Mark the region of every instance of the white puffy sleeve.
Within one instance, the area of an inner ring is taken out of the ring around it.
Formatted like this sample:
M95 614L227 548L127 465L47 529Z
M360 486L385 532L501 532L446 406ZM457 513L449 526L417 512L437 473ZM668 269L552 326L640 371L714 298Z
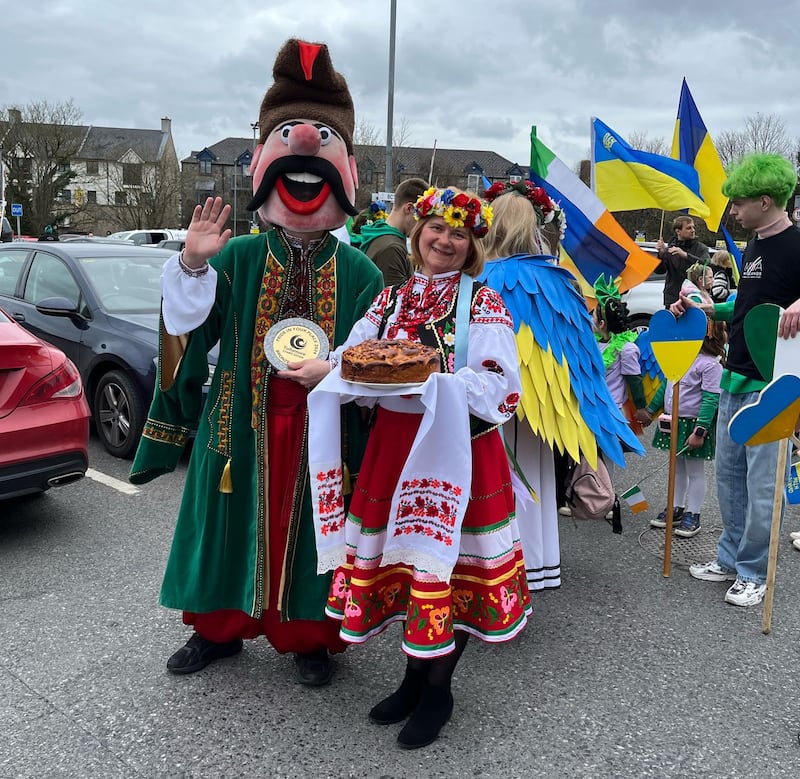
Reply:
M207 318L213 306L216 295L217 271L211 266L207 273L199 277L191 277L181 270L178 260L179 254L176 253L165 262L161 276L162 314L165 330L171 335L182 335L190 332L201 325Z
M466 385L468 406L471 413L489 422L504 423L515 413L521 394L521 380L512 318L500 295L487 287L483 287L479 292L473 304L468 345L467 365L456 372L455 377Z

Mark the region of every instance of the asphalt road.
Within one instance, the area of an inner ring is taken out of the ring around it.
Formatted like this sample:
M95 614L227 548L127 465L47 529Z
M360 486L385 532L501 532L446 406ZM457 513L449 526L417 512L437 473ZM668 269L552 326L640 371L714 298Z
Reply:
M435 746L408 753L395 747L398 726L378 727L366 720L369 707L394 688L404 669L397 627L338 658L335 682L321 690L296 685L291 658L277 655L263 640L248 642L241 654L186 678L168 675L165 660L189 636L178 615L158 606L158 593L186 466L128 495L115 488L126 484L128 464L109 457L92 441L92 469L120 481L117 486L88 478L35 499L0 503L0 777L14 777L421 777L793 777L800 774L800 709L797 704L800 553L789 545L788 530L800 529L800 510L790 509L782 535L771 634L761 633L762 608L739 609L723 603L725 585L692 581L681 562L664 578L660 550L664 532L647 530L648 513L634 517L625 509L623 536L613 535L605 522L561 521L563 587L536 596L534 619L516 642L494 647L471 641L454 678L455 712ZM646 460L634 458L616 483L623 490L638 480L656 512L663 504L666 480L663 453L650 451ZM703 514L704 530L689 547L674 543L675 560L712 557L719 523L710 464L711 489Z

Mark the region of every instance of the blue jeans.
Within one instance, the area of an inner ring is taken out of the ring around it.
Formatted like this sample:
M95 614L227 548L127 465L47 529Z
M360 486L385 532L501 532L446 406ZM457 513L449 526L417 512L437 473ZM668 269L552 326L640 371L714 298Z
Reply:
M716 438L716 474L718 498L723 524L723 531L719 540L717 556L719 564L726 569L735 570L741 580L762 584L766 582L769 543L779 447L788 445L787 441L747 447L734 443L728 432L728 424L739 409L756 401L760 393L732 394L722 389L720 396ZM790 462L787 456L786 472L779 486L783 497L783 486L789 474ZM782 524L785 505L782 496L781 519Z

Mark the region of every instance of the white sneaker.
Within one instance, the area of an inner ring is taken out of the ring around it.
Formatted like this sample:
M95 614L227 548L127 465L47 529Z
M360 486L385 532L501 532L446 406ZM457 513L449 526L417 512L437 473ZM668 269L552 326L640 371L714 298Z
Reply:
M733 585L727 590L724 600L728 603L743 607L756 605L762 602L766 589L766 585L753 582L747 582L737 578Z
M793 545L796 549L800 550L800 537L794 539L792 543Z
M799 540L800 538L800 531L794 531L789 534L793 541L795 540Z
M719 582L722 581L733 581L737 579L736 572L722 567L716 559L704 564L694 564L689 567L689 572L691 576L699 580Z
M570 506L564 505L566 506L561 506L558 510L559 515L568 517L572 516L572 510Z

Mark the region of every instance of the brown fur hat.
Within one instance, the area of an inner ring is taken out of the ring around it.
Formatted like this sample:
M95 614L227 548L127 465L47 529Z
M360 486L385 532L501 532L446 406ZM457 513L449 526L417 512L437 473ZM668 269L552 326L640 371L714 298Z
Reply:
M352 99L346 81L342 75L334 70L327 46L320 43L309 43L292 38L287 41L277 54L273 69L274 82L264 96L259 115L260 143L264 142L267 136L282 122L302 118L323 122L341 135L345 142L349 153L353 154L354 111Z

